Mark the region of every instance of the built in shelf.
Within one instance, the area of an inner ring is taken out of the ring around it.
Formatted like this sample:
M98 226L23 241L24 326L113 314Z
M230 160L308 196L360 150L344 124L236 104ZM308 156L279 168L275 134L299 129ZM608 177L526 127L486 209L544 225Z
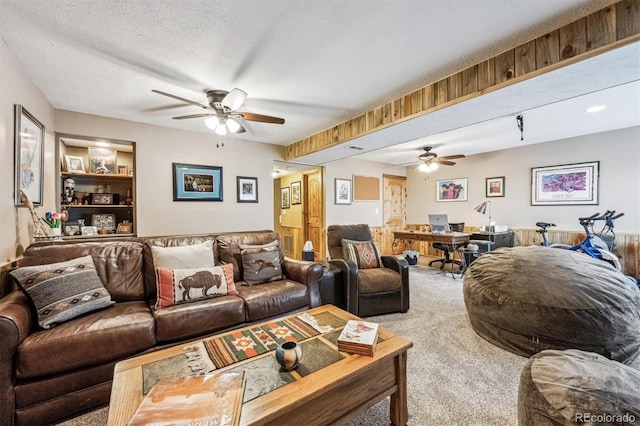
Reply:
M118 174L105 174L85 173L65 172L61 172L61 176L79 177L80 178L84 177L89 178L93 178L116 179L121 179L130 180L134 177L130 175Z
M132 205L120 205L100 204L63 204L60 206L64 209L75 208L131 208L134 206Z

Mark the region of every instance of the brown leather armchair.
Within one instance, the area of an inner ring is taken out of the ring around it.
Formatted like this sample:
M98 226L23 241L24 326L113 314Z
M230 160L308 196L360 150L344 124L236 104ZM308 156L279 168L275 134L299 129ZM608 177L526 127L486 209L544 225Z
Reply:
M356 225L332 225L328 227L327 232L330 262L341 270L345 289L347 310L356 315L363 317L399 312L406 312L409 308L409 267L406 259L393 256L381 256L382 267L377 268L359 269L354 261L345 258L343 254L342 240L372 241L371 231L368 225L364 224Z

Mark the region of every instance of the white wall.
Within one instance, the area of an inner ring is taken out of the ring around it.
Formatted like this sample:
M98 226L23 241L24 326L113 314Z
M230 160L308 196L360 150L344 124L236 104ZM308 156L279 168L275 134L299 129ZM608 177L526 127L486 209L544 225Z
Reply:
M55 110L55 124L57 132L132 141L136 142L136 160L137 216L138 236L272 229L274 224L272 203L273 197L272 172L274 160L281 160L281 146L225 138L224 147L216 148L216 139L213 134L197 133L73 112ZM223 202L173 202L172 162L219 166L223 166ZM236 176L258 177L258 203L237 203Z
M54 110L42 93L33 83L22 65L11 53L2 39L0 39L0 261L13 261L29 244L33 226L27 208L15 208L14 202L14 104L20 104L45 126L45 161L43 206L36 209L39 214L54 210L55 206L54 188L55 184L53 160L54 152Z
M374 162L350 158L325 164L326 188L326 226L332 225L355 224L365 223L371 226L383 226L383 174L402 176L406 175L405 167L392 166ZM335 178L352 179L353 174L370 177L378 177L380 181L380 201L352 201L352 205L335 205Z
M505 198L492 198L492 221L515 228L535 228L536 221L548 221L556 224L559 230L582 230L576 218L608 210L614 210L627 214L616 222L616 232L640 233L640 127L619 130L471 156L457 161L457 165L450 167L443 166L431 174L422 173L414 168L408 168L408 191L407 224L428 223L428 213L447 213L451 222L464 222L468 225L488 225L488 217L476 212L473 208L487 199L485 195L485 177L505 176ZM583 162L600 161L599 205L573 206L531 206L530 168ZM468 178L468 202L436 202L436 179Z

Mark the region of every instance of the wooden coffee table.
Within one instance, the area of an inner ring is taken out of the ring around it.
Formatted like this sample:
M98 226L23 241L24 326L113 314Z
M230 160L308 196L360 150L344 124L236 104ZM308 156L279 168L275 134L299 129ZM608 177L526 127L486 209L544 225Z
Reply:
M390 395L390 419L392 424L405 425L408 419L407 404L406 373L407 350L413 346L410 341L380 327L379 332L380 338L373 357L354 355L338 352L334 341L341 328L335 326L348 320L360 318L331 305L326 305L306 311L323 323L323 318L334 318L335 332L319 335L303 341L304 354L300 367L289 374L280 372L274 366L272 374L288 376L287 383L247 401L248 390L253 384L249 375L241 415L241 425L290 424L321 425L348 421ZM143 369L149 365L160 365L173 357L184 356L184 344L118 362L115 368L108 419L108 425L126 425L142 401L144 388ZM265 363L276 362L272 351L218 370L241 369L249 370L260 362L263 371ZM326 362L326 358L331 358L330 364L315 370L308 365ZM255 328L258 324L253 324L244 329Z

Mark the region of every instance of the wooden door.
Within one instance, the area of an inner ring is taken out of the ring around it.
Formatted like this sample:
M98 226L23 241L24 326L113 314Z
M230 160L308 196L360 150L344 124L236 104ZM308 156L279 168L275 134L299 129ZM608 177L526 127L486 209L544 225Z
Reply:
M322 171L320 169L304 175L304 234L305 241L312 241L316 261L325 260L325 245L323 229L324 223L323 189L322 178Z
M404 230L406 213L406 177L389 175L383 175L384 196L383 213L383 230L382 245L381 249L384 254L401 253L404 249L403 243L397 246L392 248L393 238L393 232Z

